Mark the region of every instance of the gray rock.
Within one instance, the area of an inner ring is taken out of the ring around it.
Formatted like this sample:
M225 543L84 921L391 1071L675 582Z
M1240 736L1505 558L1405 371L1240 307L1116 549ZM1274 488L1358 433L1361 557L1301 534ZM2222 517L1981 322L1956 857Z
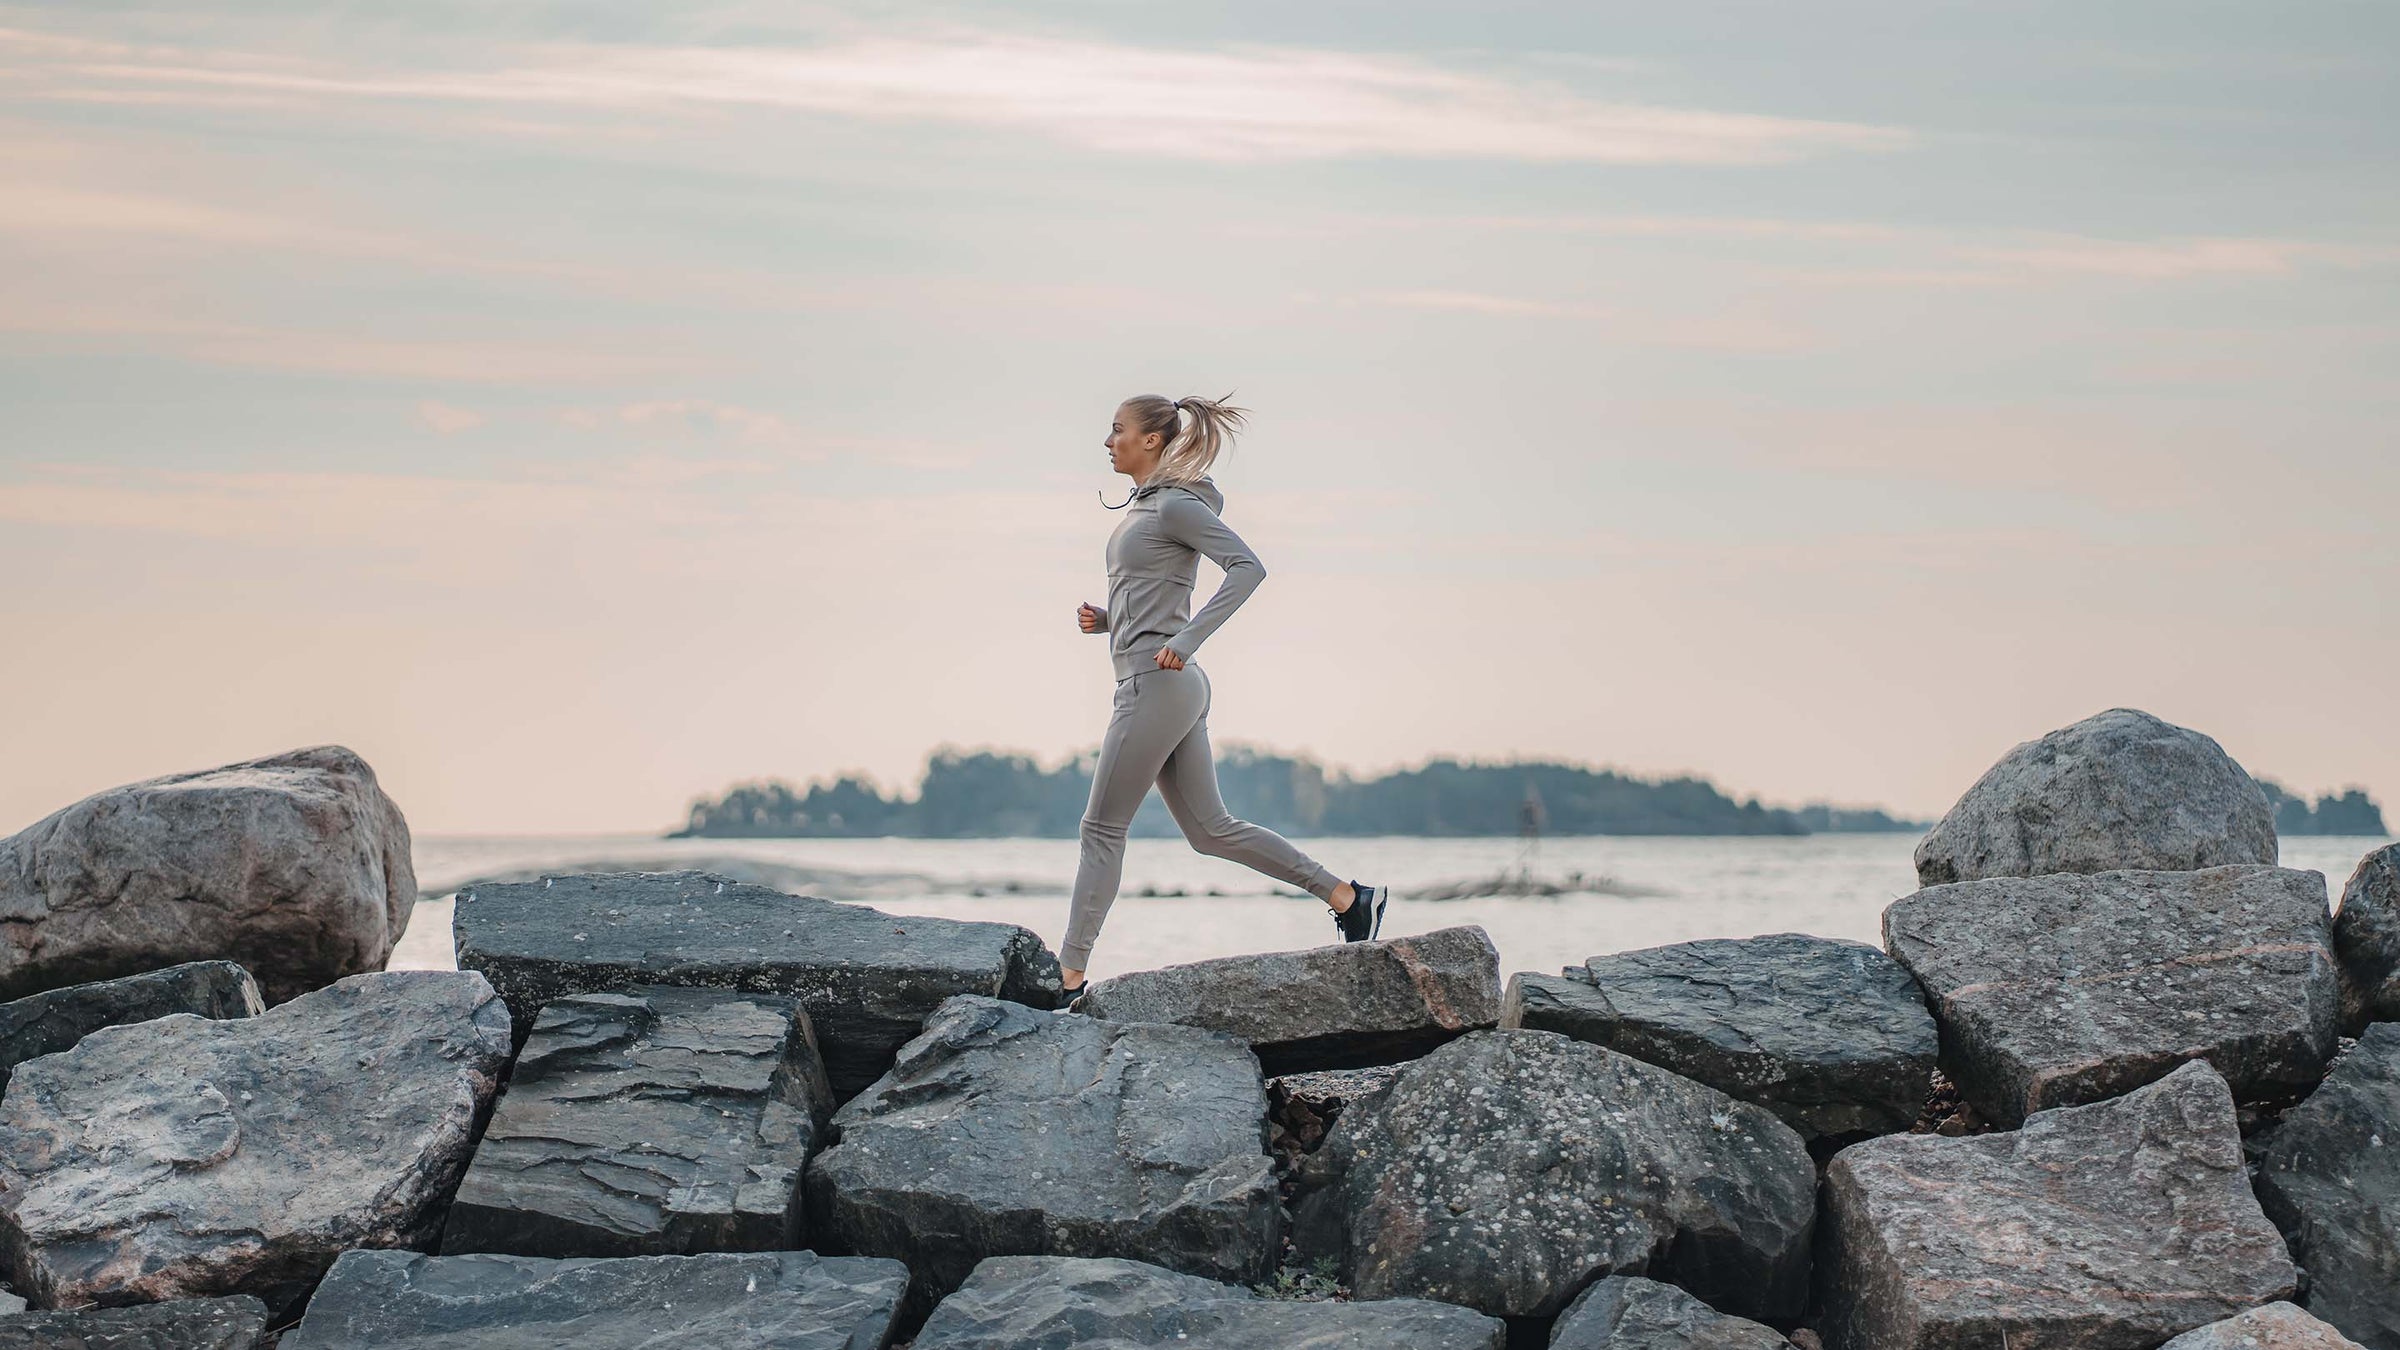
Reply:
M880 1350L888 1343L908 1274L897 1262L867 1258L825 1258L806 1251L596 1259L548 1259L492 1254L429 1256L404 1251L351 1251L337 1260L298 1327L284 1336L280 1350L652 1350L670 1346L706 1350Z
M887 1069L899 1047L915 1036L932 1010L952 994L981 994L1051 1008L1060 990L1056 959L1031 931L1014 925L893 916L860 905L796 896L694 872L565 875L536 882L478 886L456 897L454 927L458 965L485 973L513 1009L520 1041L530 1029L535 1010L569 994L616 991L638 984L708 987L796 997L809 1013L837 1101L849 1098Z
M29 1304L21 1296L0 1289L0 1317L12 1316L27 1311Z
M210 770L165 777L99 792L0 842L0 999L201 960L228 959L249 968L272 1005L350 974L381 969L407 925L416 897L407 824L364 761L344 747L322 746Z
M963 1286L939 1304L914 1341L915 1350L1032 1350L1051 1346L1119 1350L1158 1346L1205 1350L1505 1350L1506 1324L1462 1308L1418 1300L1336 1303L1264 1299L1244 1289L1130 1260L1009 1255L979 1262Z
M1908 1129L1923 1106L1938 1053L1938 1036L1917 981L1882 952L1864 944L1793 934L1698 941L1596 957L1556 979L1535 975L1513 976L1502 1025L1557 1032L1632 1055L1766 1108L1811 1140L1841 1140Z
M1820 1332L1830 1350L1908 1350L1998 1343L1998 1329L2008 1328L2014 1345L2144 1350L2174 1335L2293 1293L2296 1271L2248 1186L2232 1100L2222 1077L2204 1063L2189 1063L2149 1086L2098 1104L2036 1112L2015 1132L1976 1136L1892 1135L1855 1145L1836 1155L1825 1176L1824 1254L1819 1264Z
M788 997L642 985L626 992L572 996L543 1008L447 1215L443 1252L505 1252L545 1257L657 1255L736 1250L789 1250L803 1247L799 1178L833 1104L805 1013Z
M1249 1041L1268 1075L1364 1067L1414 1058L1470 1029L1495 1026L1500 1013L1497 951L1483 929L1469 925L1403 938L1225 958L1125 975L1094 983L1075 1006L1081 1014L1118 1021L1174 1023L1223 1031Z
M2257 782L2211 738L2136 710L2112 709L2012 749L1977 782L1919 844L1915 856L1921 885L2059 873L2092 873L2119 870L2194 870L2232 864L2274 864L2279 854L2272 809Z
M218 1021L182 1016L97 1030L71 1050L21 1064L0 1106L0 1250L19 1289L42 1308L250 1293L277 1310L300 1296L346 1248L429 1242L466 1162L475 1125L495 1095L508 1050L506 1011L483 978L471 972L412 971L353 976L251 1018Z
M1297 1225L1347 1234L1343 1267L1359 1298L1426 1297L1505 1317L1549 1317L1597 1275L1639 1272L1671 1280L1730 1312L1775 1319L1797 1317L1806 1294L1817 1173L1799 1136L1767 1111L1655 1066L1549 1032L1497 1030L1470 1033L1407 1066L1388 1090L1344 1109L1323 1148L1305 1161Z
M2309 1273L2308 1310L2372 1350L2400 1350L2400 1022L2372 1025L2309 1098L2288 1112L2270 1137L2258 1173L2258 1191L2267 1213L2285 1233L2296 1259Z
M959 1286L980 1259L998 1255L1122 1256L1235 1283L1262 1279L1274 1262L1281 1218L1276 1179L1264 1146L1266 1099L1255 1056L1238 1039L1202 1029L1051 1014L987 997L958 997L944 1003L884 1077L834 1115L837 1143L811 1161L806 1182L811 1225L835 1249L903 1258L914 1272L918 1310Z
M246 969L230 961L194 962L116 979L64 987L0 1005L0 1088L18 1063L69 1049L89 1033L103 1026L137 1023L180 1013L215 1019L253 1016L264 1009L260 991Z
M1998 1124L2012 1125L2030 1111L2096 1101L2157 1079L2184 1061L2205 1057L2245 1102L2297 1095L2318 1082L2335 1042L2339 1010L2323 878L2314 872L2241 865L2194 872L2127 872L1989 880L1928 888L1893 903L1882 917L1886 949L1924 985L1941 1028L1943 1067L1975 1109Z
M2344 978L2348 1025L2357 1027L2371 1021L2400 1021L2400 844L2392 844L2365 855L2345 887L2333 928L2333 940Z
M1609 1276L1595 1282L1574 1300L1552 1329L1548 1350L1789 1350L1789 1341L1763 1324L1719 1313L1676 1286L1636 1276Z
M266 1344L267 1308L255 1298L184 1300L135 1306L40 1312L0 1318L0 1350L252 1350Z
M2166 1342L2160 1350L2359 1350L2355 1342L2341 1335L2335 1328L2288 1302L2274 1302L2184 1333Z

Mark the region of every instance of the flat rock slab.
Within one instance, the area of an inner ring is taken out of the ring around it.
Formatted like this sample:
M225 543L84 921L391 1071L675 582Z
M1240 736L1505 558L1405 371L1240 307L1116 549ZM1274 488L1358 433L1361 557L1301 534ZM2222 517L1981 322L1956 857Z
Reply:
M1719 1313L1678 1287L1637 1276L1610 1276L1594 1282L1562 1314L1552 1329L1548 1350L1789 1350L1790 1344L1782 1335L1759 1323Z
M1817 1174L1800 1136L1764 1109L1615 1052L1543 1031L1499 1030L1469 1033L1407 1066L1387 1091L1345 1108L1322 1148L1303 1163L1302 1227L1347 1235L1343 1266L1359 1298L1427 1297L1507 1318L1557 1314L1595 1276L1638 1271L1676 1282L1727 1311L1767 1318L1797 1318L1806 1297Z
M2355 1028L2371 1021L2400 1021L2400 843L2368 853L2345 886L2333 928L2334 944L2344 977L2347 1022Z
M542 1009L447 1215L443 1252L502 1252L548 1257L649 1255L801 1249L800 1177L833 1104L805 1012L790 997L641 985L625 992L571 996Z
M474 1126L495 1095L508 1050L508 1014L484 978L472 972L414 971L353 976L251 1018L221 1021L176 1017L94 1031L71 1050L20 1065L0 1108L0 1250L20 1291L42 1308L250 1293L276 1311L302 1295L347 1248L429 1243L468 1157Z
M519 1040L530 1032L535 1010L570 994L617 991L640 983L705 987L794 996L810 1015L837 1101L853 1095L885 1071L935 1007L952 995L977 994L1051 1008L1060 990L1056 959L1031 931L1014 925L893 916L858 905L784 893L696 872L594 874L473 887L455 900L454 927L458 965L485 973L515 1012Z
M889 1342L908 1274L897 1262L868 1258L825 1258L806 1251L596 1259L549 1259L493 1254L434 1256L398 1251L353 1251L341 1257L311 1299L300 1326L284 1335L280 1350L648 1350L671 1346L710 1350L881 1350Z
M2175 1335L2293 1293L2296 1271L2248 1185L2232 1097L2222 1077L2204 1063L2188 1063L2158 1082L2107 1102L2035 1113L2017 1131L1976 1136L1894 1135L1854 1145L1836 1156L1826 1174L1826 1254L1819 1267L1820 1330L1830 1350L1914 1350L1995 1343L2004 1326L2013 1346L2145 1350Z
M182 1013L218 1020L252 1016L264 1010L260 990L246 969L229 961L207 961L57 989L0 1005L0 1087L20 1062L63 1051L102 1026L131 1024Z
M2372 1350L2400 1350L2400 1022L2372 1025L2311 1097L2287 1112L2269 1140L2258 1172L2258 1192L2268 1214L2286 1234L2295 1258L2309 1273L2308 1310Z
M1337 1303L1272 1300L1244 1289L1130 1260L1013 1256L980 1261L963 1286L937 1307L914 1341L915 1350L1028 1350L1033 1347L1095 1346L1115 1350L1155 1347L1202 1350L1505 1350L1506 1324L1462 1308L1416 1300Z
M1264 1277L1275 1259L1281 1219L1276 1179L1264 1145L1266 1100L1255 1055L1238 1039L1204 1029L1053 1014L990 998L958 997L945 1003L882 1079L835 1113L836 1144L812 1160L806 1182L811 1227L835 1249L902 1258L915 1274L918 1311L960 1286L978 1261L997 1255L1116 1256L1241 1284Z
M241 1296L217 1299L185 1300L121 1307L26 1313L0 1318L0 1350L255 1350L266 1343L267 1309L258 1299Z
M2033 1111L2100 1100L2156 1080L2184 1061L2205 1058L2224 1075L2241 1101L2272 1100L2305 1092L2319 1080L2336 1040L2339 1006L2323 878L2317 872L2233 865L2194 872L2126 872L1990 880L1927 888L1893 903L1882 916L1886 948L1928 991L1941 1029L1943 1069L1979 1113L2008 1126Z
M1466 925L1410 937L1226 958L1129 974L1094 983L1074 1007L1082 1014L1117 1021L1174 1023L1223 1031L1250 1043L1267 1075L1366 1067L1414 1058L1468 1030L1494 1026L1501 1013L1497 950L1481 928Z
M1772 1111L1808 1139L1846 1139L1907 1130L1923 1107L1940 1044L1917 981L1881 951L1864 944L1793 934L1697 941L1597 957L1556 977L1513 976L1502 1024L1569 1035L1669 1069Z
M2140 869L2195 870L2234 864L2274 864L2279 858L2272 808L2257 782L2211 738L2137 710L2113 709L2013 748L1977 782L1919 844L1914 857L1922 886L1991 878Z
M2359 1350L2357 1343L2342 1335L2336 1328L2287 1302L2277 1302L2186 1332L2166 1342L2162 1350Z
M327 746L109 789L63 809L0 843L0 999L202 960L231 959L253 972L268 1003L276 1004L350 974L381 969L407 925L417 896L407 824L366 763L347 748Z

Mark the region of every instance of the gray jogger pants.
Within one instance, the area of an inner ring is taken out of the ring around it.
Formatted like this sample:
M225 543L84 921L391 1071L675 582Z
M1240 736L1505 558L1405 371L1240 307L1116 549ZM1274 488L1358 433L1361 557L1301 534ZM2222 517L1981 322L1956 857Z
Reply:
M1100 749L1089 802L1081 824L1079 862L1066 937L1060 948L1060 961L1067 969L1086 970L1094 942L1119 888L1128 827L1153 781L1190 844L1201 853L1229 859L1330 902L1340 879L1275 832L1233 817L1221 801L1207 731L1210 688L1204 670L1189 662L1180 670L1155 669L1131 675L1116 682L1113 712Z

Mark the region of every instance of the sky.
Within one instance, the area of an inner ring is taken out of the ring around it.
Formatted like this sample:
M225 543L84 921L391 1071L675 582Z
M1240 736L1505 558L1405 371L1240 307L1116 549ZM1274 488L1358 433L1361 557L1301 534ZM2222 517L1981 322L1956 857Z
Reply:
M1111 704L1104 641L1076 631L1075 604L1103 601L1109 413L1131 393L1234 395L1255 419L1213 474L1268 580L1198 655L1213 684L1212 734L1371 775L1438 757L1571 759L1646 774L1700 772L1738 795L1939 813L2009 746L2111 706L2136 706L2213 735L2249 769L2308 793L2357 784L2400 806L2400 9L2369 3L1331 3L771 4L716 2L75 3L0 9L0 832L113 784L334 741L365 754L419 833L659 830L733 780L858 772L906 788L938 744L1062 757L1097 743Z

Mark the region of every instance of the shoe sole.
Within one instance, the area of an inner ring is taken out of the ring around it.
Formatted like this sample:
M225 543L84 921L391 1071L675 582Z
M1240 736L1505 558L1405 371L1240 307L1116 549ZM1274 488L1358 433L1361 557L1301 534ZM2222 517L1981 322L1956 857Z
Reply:
M1379 936L1381 927L1384 921L1390 898L1390 888L1381 888L1375 891L1376 898L1372 912L1372 920L1367 941L1376 940Z

